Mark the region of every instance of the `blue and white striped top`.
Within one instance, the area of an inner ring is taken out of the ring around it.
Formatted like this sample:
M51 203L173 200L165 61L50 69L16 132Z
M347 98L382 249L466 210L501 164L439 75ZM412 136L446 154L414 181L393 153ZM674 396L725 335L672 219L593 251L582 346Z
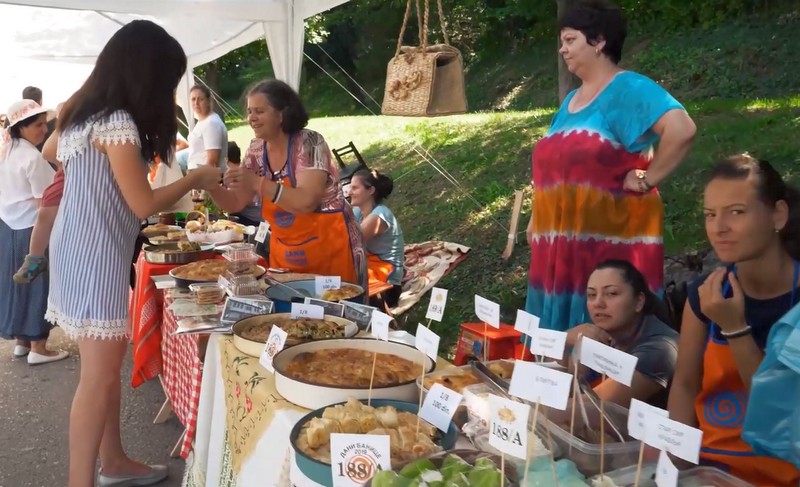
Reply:
M46 319L58 325L72 338L110 339L124 339L129 336L129 272L137 235L140 229L140 221L127 204L115 179L107 156L93 145L132 144L141 145L138 130L130 114L124 111L118 111L103 117L95 117L82 124L68 128L60 137L58 145L58 158L64 165L65 188L50 242L50 289Z

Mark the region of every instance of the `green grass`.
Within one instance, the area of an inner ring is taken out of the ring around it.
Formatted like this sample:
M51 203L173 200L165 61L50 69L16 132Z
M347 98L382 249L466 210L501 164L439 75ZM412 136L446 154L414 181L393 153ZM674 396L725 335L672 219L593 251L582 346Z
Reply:
M516 310L524 305L529 252L522 237L508 262L499 258L506 241L514 190L523 189L526 195L520 227L522 232L530 214L530 158L532 146L544 133L554 112L553 108L534 111L472 114L431 119L417 119L377 116L333 117L312 119L309 127L321 132L332 147L339 147L353 141L371 166L396 178L395 191L387 201L399 219L408 243L437 239L459 243L473 248L469 258L438 284L450 290L444 322L432 326L443 338L442 350L452 350L461 322L475 321L472 296L476 293L500 303L504 321L512 324ZM780 99L741 100L719 100L690 104L688 108L699 128L694 147L677 172L661 188L666 210L665 242L668 255L705 247L705 235L702 227L701 200L704 177L712 162L723 156L744 151L769 160L792 181L800 182L797 169L800 141L796 135L800 129L800 96ZM415 151L414 147L426 149L479 203L480 207L462 191L449 183ZM412 330L423 319L428 297L400 318L400 322ZM246 145L252 132L244 125L231 131L230 138Z

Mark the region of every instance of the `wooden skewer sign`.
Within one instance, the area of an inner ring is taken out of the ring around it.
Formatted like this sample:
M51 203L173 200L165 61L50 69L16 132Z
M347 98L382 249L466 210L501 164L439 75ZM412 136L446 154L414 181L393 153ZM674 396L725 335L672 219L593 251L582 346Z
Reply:
M370 324L370 332L373 337L379 340L388 341L389 337L389 325L392 318L384 313L376 310L372 313ZM377 351L373 351L373 361L368 394L368 405L371 405L371 394L374 380L374 376L377 360Z

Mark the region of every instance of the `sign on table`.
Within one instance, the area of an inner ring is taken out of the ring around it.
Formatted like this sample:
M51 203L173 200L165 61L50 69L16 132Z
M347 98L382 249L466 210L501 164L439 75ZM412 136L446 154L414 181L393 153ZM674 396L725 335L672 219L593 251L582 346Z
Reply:
M539 327L540 318L523 310L517 310L515 325L515 330L519 331L519 332L532 337L534 333Z
M431 291L431 297L425 318L431 320L441 322L443 318L443 315L446 304L448 291L445 289L433 287Z
M653 447L667 452L692 463L698 464L703 432L698 429L656 414L647 415L645 437L644 442Z
M661 450L658 461L655 479L657 487L678 487L678 482L679 472L670 459L668 454Z
M358 325L360 329L366 329L370 323L372 313L378 309L374 307L345 301L341 303L345 306L344 313L345 318L354 322Z
M500 308L498 304L476 294L475 297L475 314L479 319L495 328L500 328Z
M462 400L462 395L445 387L441 384L435 383L428 392L426 396L421 410L419 416L444 432L448 431L450 423L455 412Z
M249 316L253 316L272 313L274 308L274 303L266 299L256 299L241 297L229 297L225 304L220 321L227 324L234 323Z
M309 305L314 305L322 307L325 315L340 317L344 317L344 305L340 303L335 303L318 299L306 297L304 300L304 304Z
M265 242L268 231L270 227L267 221L262 221L259 225L258 229L255 236L255 241L262 244Z
M528 431L528 419L530 411L530 405L517 402L489 394L490 422L489 442L491 446L506 454L522 459L526 459Z
M584 336L581 341L580 350L580 363L601 374L603 374L621 383L630 387L633 375L639 358L608 346Z
M384 313L376 310L372 314L370 326L372 336L380 340L389 341L389 329L392 318Z
M331 470L334 487L360 487L369 482L378 470L391 470L390 445L390 437L386 435L365 435L332 433L330 437L331 451Z
M299 318L324 319L324 308L320 306L314 305L296 303L292 303L291 308L291 319Z
M288 334L278 326L273 325L270 334L259 358L259 363L270 372L274 374L273 360L276 354L283 349L288 336Z
M560 410L566 410L568 402L573 377L569 374L538 365L534 363L517 360L515 364L509 388L510 394L521 398Z
M418 327L416 331L415 342L415 347L429 357L435 362L438 357L438 351L440 338L437 334L421 324L418 324Z
M332 289L337 289L341 288L341 276L315 276L315 292L317 296L321 296L324 291Z
M667 418L669 414L666 410L655 407L636 399L632 399L629 410L628 423L628 432L631 437L641 441L645 439L646 430L648 426L648 419L652 414Z
M564 332L548 329L538 328L533 333L530 347L531 353L535 355L544 356L558 360L563 359L567 334Z

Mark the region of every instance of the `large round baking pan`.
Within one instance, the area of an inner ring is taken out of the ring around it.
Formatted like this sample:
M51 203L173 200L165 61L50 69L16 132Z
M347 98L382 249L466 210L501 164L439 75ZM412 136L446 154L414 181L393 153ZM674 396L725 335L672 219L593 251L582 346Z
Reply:
M264 324L271 327L271 323L277 320L287 319L291 317L291 313L278 313L253 316L241 320L235 323L232 327L234 345L241 352L254 357L259 357L265 346L265 342L256 341L244 338L241 334L242 330L253 324ZM324 320L334 322L345 326L345 338L349 338L355 336L358 332L358 326L352 321L342 318L325 314ZM305 339L298 339L290 336L284 345L284 348L315 340Z

